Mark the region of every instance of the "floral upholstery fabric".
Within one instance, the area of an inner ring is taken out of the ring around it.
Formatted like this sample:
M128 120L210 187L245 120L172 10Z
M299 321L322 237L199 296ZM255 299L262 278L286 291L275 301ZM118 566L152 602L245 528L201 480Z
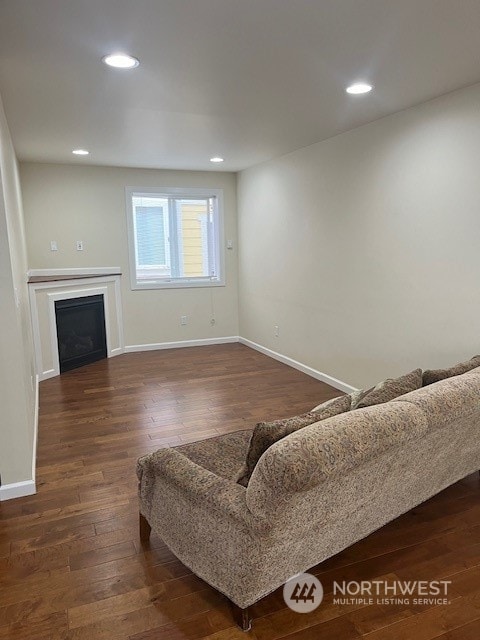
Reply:
M250 442L245 462L238 474L238 483L246 487L257 463L268 448L280 440L293 433L309 425L349 410L350 404L348 396L340 396L317 406L315 409L310 412L289 418L277 420L270 422L261 422L256 425L251 436Z
M361 412L350 412L338 415L322 423L317 423L305 428L276 444L267 451L252 475L252 483L257 472L261 473L265 483L285 491L302 491L313 487L325 481L332 476L342 474L391 448L419 437L427 432L427 421L422 412L410 405L399 403L388 405L388 411L384 404L368 408Z
M221 477L227 479L236 479L238 474L239 460L245 459L248 450L252 429L233 432L223 435L176 447L175 449L187 457L193 462Z
M423 373L423 386L426 386L444 379L460 375L465 373L480 366L480 355L476 355L469 360L455 365L449 368L432 370L425 370Z
M282 585L291 576L307 570L351 545L480 467L480 374L471 372L410 393L394 401L339 415L301 429L271 446L257 464L247 488L194 462L196 445L163 449L139 459L137 468L140 510L157 534L184 565L239 606L247 607ZM247 447L248 437L244 435L231 439L231 451L237 447L242 439ZM201 456L211 467L204 444ZM220 449L209 448L212 455L220 455Z
M244 463L237 475L237 482L241 485L246 487L253 471L258 461L266 450L276 442L299 429L315 422L318 420L317 414L313 412L303 414L285 419L281 419L270 422L261 422L256 425L251 435L249 446Z
M394 400L392 404L397 402L414 404L423 411L426 416L430 429L437 429L448 425L458 418L475 414L480 406L480 394L476 382L480 381L480 376L473 371L462 375L442 380L432 386L425 387Z
M318 405L311 412L316 412L322 417L319 419L324 419L350 410L351 406L351 400L350 395L343 395L334 398Z
M389 378L378 384L372 389L358 399L357 404L351 408L363 408L372 406L390 401L398 397L422 387L422 370L418 368L405 375L395 378Z

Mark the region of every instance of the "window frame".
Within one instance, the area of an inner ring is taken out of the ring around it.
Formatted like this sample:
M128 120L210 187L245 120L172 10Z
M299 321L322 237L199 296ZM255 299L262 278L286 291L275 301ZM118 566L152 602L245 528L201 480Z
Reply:
M223 189L170 187L133 187L127 186L125 190L127 222L130 283L132 290L191 288L214 287L225 286L225 254L223 193ZM217 279L213 280L209 277L171 277L167 279L160 279L144 282L137 280L135 226L134 217L134 209L132 199L135 196L155 197L160 196L181 198L183 196L187 199L197 199L216 198L216 204L217 222L214 226L215 235L214 239L215 243L214 250L218 249L217 265L219 273Z

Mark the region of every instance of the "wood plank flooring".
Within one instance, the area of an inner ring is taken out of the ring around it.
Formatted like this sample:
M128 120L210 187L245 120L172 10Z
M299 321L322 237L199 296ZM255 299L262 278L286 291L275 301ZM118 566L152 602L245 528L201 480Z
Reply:
M254 630L246 635L234 626L227 601L182 565L154 534L146 551L139 544L135 459L146 452L252 426L259 420L298 414L335 395L339 392L239 344L217 346L130 354L99 362L41 383L37 487L36 496L0 503L0 640L202 640L276 640L281 637L296 640L366 638L373 640L477 640L480 636L480 482L473 474L315 569L325 589L324 603L311 615L294 614L285 606L279 590L253 607ZM452 580L449 606L339 605L333 603L332 581L382 579Z

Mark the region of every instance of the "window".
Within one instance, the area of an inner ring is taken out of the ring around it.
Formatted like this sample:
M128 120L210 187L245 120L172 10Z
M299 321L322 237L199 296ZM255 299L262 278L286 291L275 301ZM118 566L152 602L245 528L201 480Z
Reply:
M142 289L177 287L216 286L224 285L223 264L222 190L190 189L146 189L126 188L131 280L132 289Z

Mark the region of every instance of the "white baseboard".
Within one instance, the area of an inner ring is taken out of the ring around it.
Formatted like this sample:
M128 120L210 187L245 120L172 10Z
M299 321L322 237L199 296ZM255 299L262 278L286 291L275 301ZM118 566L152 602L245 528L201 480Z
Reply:
M32 495L36 493L36 488L34 480L24 481L0 486L0 502L3 501L26 496Z
M0 502L16 498L32 495L36 494L36 485L35 481L36 471L36 461L38 434L39 406L39 377L37 374L35 378L34 399L34 412L33 435L32 460L32 466L31 471L32 479L4 485L0 487Z
M277 352L245 338L237 336L227 336L223 337L158 343L132 345L128 345L123 349L120 348L112 350L110 356L116 356L122 353L129 353L169 349L214 345L238 342L256 350L274 359L294 368L343 392L350 393L357 390L357 388L333 377ZM53 369L43 372L39 377L40 381L53 377L59 374Z
M42 372L38 377L40 382L56 376L60 375L56 369L50 369ZM117 356L122 354L126 350L122 347L118 347L111 350L107 356L108 358ZM143 349L137 349L140 350L145 350Z
M256 350L272 358L296 369L310 376L344 392L349 393L358 389L329 375L314 369L297 361L258 344L245 338L237 336L227 336L218 338L191 340L125 346L125 353L141 352L145 351L191 347L232 343L238 342Z
M132 353L148 351L214 345L232 343L241 343L298 370L335 388L348 393L358 389L329 375L314 369L295 360L242 337L236 336L227 336L224 337L155 343L146 344L128 345L123 348L117 348L112 350L108 357L113 357L125 353ZM54 368L41 373L39 377L40 382L41 381L54 377L59 374Z
M55 369L52 369L44 371L39 375L39 380L41 381L57 376L58 374Z
M174 342L154 343L150 344L132 345L125 346L125 353L140 352L152 350L156 350L180 348L200 346L214 345L239 342L239 336L228 336L226 337L222 337L205 339L187 340Z
M295 360L240 336L239 342L289 366L294 368L343 392L350 393L357 390L357 388L324 373L314 369Z

